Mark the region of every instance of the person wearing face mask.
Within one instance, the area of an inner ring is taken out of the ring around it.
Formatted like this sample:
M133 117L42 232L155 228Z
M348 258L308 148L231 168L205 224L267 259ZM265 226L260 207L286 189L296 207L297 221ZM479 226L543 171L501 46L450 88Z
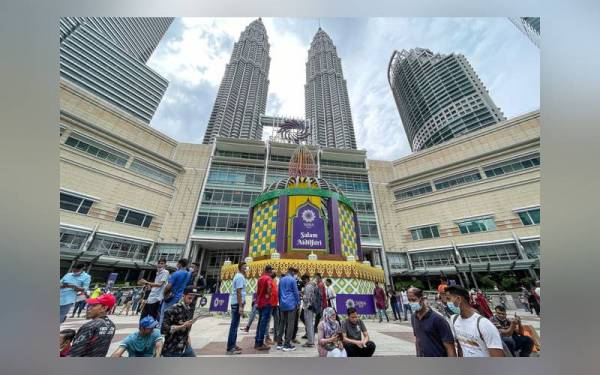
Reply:
M486 318L477 313L475 309L470 305L470 296L468 291L462 287L455 285L447 287L446 291L448 297L448 303L452 302L460 310L459 314L452 316L451 320L451 324L456 342L459 356L464 357L504 357L505 355L502 341L498 329Z
M446 318L450 323L450 318L454 315L460 313L460 310L455 306L453 302L449 302L444 288L444 291L439 294L440 297L439 302L436 306L436 310Z
M72 271L63 276L60 281L60 299L59 320L59 324L62 324L65 320L67 314L76 301L77 296L77 292L85 292L89 287L91 279L90 275L83 270L86 266L82 263L77 263L72 267Z
M408 289L407 294L412 313L411 318L411 322L415 339L416 352L418 357L456 357L456 352L454 344L454 337L449 324L444 317L431 309L425 302L425 298L421 289L413 287Z
M160 309L164 294L164 290L168 282L169 272L166 268L166 259L162 258L158 260L157 267L157 271L154 282L150 282L144 279L139 279L138 284L151 288L150 292L142 310L140 317L140 321L149 315L158 321L160 314Z
M246 297L246 274L248 267L245 262L240 262L238 265L238 271L232 281L232 287L233 291L231 294L231 322L228 337L226 352L229 355L234 355L241 354L242 351L240 347L236 345L238 329L239 329L240 318L243 314Z

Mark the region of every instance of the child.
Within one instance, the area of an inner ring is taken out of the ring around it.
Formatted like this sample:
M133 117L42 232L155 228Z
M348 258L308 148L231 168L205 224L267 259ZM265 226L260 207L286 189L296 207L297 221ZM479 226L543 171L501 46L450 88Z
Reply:
M71 347L71 343L76 333L76 331L72 329L65 329L60 331L59 336L59 353L60 357L67 357Z

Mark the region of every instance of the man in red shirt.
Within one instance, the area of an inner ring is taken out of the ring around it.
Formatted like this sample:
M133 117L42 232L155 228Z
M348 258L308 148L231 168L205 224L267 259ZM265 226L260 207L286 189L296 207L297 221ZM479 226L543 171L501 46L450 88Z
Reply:
M315 323L314 327L315 333L318 333L318 325L322 317L322 310L329 305L327 305L327 294L325 285L322 279L322 277L320 273L316 273L315 275L315 279L318 289L319 287L321 298L322 298L321 311L317 311L315 315Z
M273 337L277 337L277 332L279 321L279 311L278 288L278 284L276 280L276 273L272 271L271 276L272 281L271 290L271 314L268 321L265 336L265 344L270 346L273 342L269 335L269 330L271 318L272 316L274 324L273 333Z
M268 326L269 318L271 311L272 276L271 278L272 270L272 266L267 265L262 275L257 282L257 307L259 314L258 326L255 339L255 344L254 349L263 351L271 349L269 346L264 344L265 334Z

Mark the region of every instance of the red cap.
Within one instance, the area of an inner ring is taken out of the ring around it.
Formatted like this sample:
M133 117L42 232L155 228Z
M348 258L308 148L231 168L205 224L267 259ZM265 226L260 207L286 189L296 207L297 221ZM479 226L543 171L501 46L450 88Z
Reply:
M86 300L86 303L92 305L96 304L100 304L108 308L112 308L115 304L116 302L116 298L111 294L104 294L96 298L90 298Z

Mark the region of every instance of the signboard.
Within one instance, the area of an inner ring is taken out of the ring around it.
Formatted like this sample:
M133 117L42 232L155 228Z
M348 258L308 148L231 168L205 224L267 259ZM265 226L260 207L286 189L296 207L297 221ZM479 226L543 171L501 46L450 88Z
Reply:
M325 251L327 247L325 235L325 225L324 220L321 216L318 208L309 202L306 202L297 209L295 217L292 218L292 250L313 251Z
M373 295L369 294L336 294L336 310L341 314L346 315L347 307L354 307L359 315L374 315L376 312L374 303L374 299Z
M116 281L118 274L119 273L111 273L108 278L107 283L106 289L109 290L113 287Z
M225 312L228 310L229 294L227 293L216 293L212 295L212 297L211 302L209 308L209 312Z

